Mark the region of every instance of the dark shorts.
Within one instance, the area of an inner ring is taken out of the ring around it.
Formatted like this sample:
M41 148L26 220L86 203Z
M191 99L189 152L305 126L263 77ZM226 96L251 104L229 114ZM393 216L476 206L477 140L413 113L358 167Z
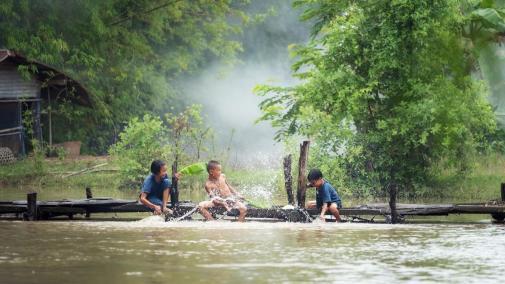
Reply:
M342 206L341 202L327 202L327 206L330 207L332 203L335 203L336 204L338 209L341 209L342 207Z

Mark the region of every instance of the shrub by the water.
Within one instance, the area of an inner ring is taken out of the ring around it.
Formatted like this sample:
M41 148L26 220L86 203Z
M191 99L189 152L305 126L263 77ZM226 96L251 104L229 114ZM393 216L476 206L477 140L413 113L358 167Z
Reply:
M150 115L145 115L143 119L133 118L123 132L119 136L119 141L111 147L109 151L114 161L118 164L120 171L120 175L123 180L122 184L140 184L149 170L149 166L152 160L166 157L168 152L166 140L166 129L163 125L162 121L158 117L154 117Z

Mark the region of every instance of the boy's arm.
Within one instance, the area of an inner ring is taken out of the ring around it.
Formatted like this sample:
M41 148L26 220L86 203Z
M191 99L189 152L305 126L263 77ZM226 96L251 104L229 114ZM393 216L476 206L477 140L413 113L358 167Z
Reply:
M242 195L233 188L228 182L226 178L225 177L225 182L228 187L229 188L231 193L236 196L240 198L242 198Z
M161 210L162 212L166 212L168 210L167 206L170 194L169 195L170 190L171 189L167 188L163 191L163 197Z
M140 198L139 198L141 203L147 207L153 210L155 214L161 214L161 207L150 202L147 198L151 191L151 183L149 177L144 180L141 191Z
M329 191L327 187L325 186L322 192L321 201L322 199L323 204L321 210L320 217L324 222L325 218L325 214L328 208L327 203L331 201Z
M206 182L204 188L207 193L209 196L209 198L212 194L212 190L208 182Z
M160 206L158 206L150 202L147 198L147 194L146 192L142 192L140 196L140 202L144 205L153 210L155 213L159 214L161 213L161 209Z
M325 215L327 211L327 204L328 203L324 202L321 210L320 217L321 220L325 221Z

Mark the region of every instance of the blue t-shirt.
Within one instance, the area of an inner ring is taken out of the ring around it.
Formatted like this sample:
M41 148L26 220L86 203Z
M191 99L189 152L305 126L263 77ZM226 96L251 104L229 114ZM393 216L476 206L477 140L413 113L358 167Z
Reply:
M160 182L156 182L154 175L151 174L145 178L141 191L141 193L147 193L147 199L153 204L161 206L163 198L163 192L170 189L171 185L171 181L166 177L162 178Z
M341 207L341 200L338 194L334 188L332 187L330 183L325 180L322 186L318 188L317 187L316 196L316 204L318 208L322 207L324 203L331 203L336 202L338 207Z

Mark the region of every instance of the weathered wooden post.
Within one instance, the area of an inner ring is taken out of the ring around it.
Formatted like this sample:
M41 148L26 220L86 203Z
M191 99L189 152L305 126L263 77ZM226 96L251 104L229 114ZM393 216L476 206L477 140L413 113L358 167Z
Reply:
M396 184L390 184L388 187L389 199L390 215L390 219L386 218L386 222L389 223L394 224L398 223L399 219L399 218L396 206L398 189Z
M92 192L90 187L86 187L85 192L86 190L86 198L88 199L92 199L93 197ZM90 214L89 210L86 210L85 216L86 218L90 218Z
M92 199L93 197L92 192L90 187L86 187L85 192L86 190L86 198L88 199Z
M283 164L284 174L286 193L287 191L288 204L295 205L292 187L292 176L291 171L292 159L292 155L290 154L285 157L284 156Z
M172 163L172 186L171 190L170 195L171 204L173 209L179 204L179 198L178 185L178 181L175 175L177 172L177 161L174 161L173 165Z
M505 219L505 213L492 213L491 215L493 219L497 220L495 221L503 222ZM502 203L505 203L505 183L501 183L501 199Z
M297 195L297 199L298 207L305 208L306 194L307 183L306 176L306 171L310 141L304 141L300 146L300 150L299 167L298 174Z
M505 183L501 183L501 198L502 202L505 202Z
M25 220L30 221L34 221L38 219L37 197L37 193L36 192L32 192L27 194L27 211L25 216Z

